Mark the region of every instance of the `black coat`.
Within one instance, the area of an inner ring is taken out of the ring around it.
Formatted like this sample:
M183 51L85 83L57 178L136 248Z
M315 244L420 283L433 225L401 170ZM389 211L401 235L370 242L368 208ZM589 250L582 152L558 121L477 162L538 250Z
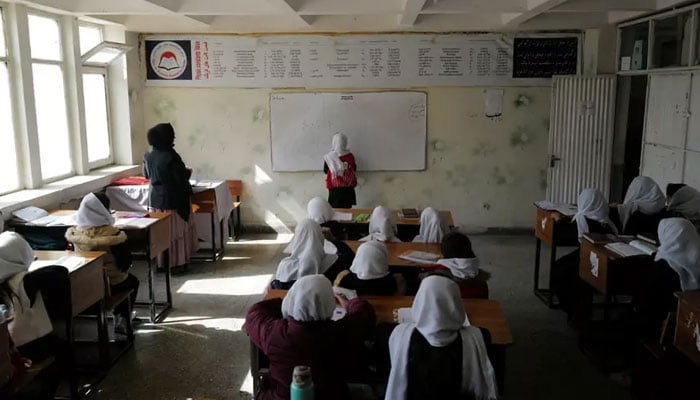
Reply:
M144 157L144 176L150 179L150 207L163 210L176 210L179 216L188 222L191 211L191 200L192 190L189 180L189 173L184 163L179 155L174 149L166 150L154 150L146 153Z

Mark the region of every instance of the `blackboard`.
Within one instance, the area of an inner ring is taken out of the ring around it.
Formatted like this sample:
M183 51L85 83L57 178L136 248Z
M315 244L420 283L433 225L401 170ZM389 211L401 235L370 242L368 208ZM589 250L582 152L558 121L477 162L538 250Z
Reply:
M514 44L513 67L513 78L550 78L554 75L573 75L577 74L579 46L577 37L566 37L564 38L514 38Z

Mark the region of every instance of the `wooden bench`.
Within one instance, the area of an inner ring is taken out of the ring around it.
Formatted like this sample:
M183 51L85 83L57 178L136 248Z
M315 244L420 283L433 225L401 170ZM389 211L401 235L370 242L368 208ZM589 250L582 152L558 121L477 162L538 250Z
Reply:
M226 180L227 185L231 196L234 200L233 206L236 213L236 217L235 228L230 236L234 239L236 239L239 237L241 228L241 198L243 185L241 180Z

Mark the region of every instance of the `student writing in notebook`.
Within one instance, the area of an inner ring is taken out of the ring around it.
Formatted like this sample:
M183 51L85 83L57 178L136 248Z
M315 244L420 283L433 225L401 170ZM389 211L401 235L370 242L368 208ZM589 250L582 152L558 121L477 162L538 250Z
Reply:
M385 206L376 206L374 209L370 217L369 224L369 234L361 239L359 240L364 241L375 240L383 242L401 242L401 240L396 236L398 231L393 215Z
M341 287L357 291L357 295L403 295L405 291L405 283L400 275L390 273L388 265L388 253L386 247L383 243L376 241L370 241L359 246L358 250L350 269L340 272L335 281L334 286Z
M350 208L357 203L356 200L355 188L357 184L356 172L357 168L354 156L348 149L347 137L341 133L333 135L331 151L324 156L324 172L326 175L326 187L329 192L328 201L334 208Z
M637 176L631 183L626 193L623 203L615 206L611 210L611 218L616 224L620 234L631 235L636 235L640 233L644 233L655 232L661 219L666 216L665 211L666 199L663 193L657 184L651 178L644 176Z
M371 339L376 320L374 310L368 302L359 298L348 300L341 296L334 296L331 284L323 275L313 275L300 278L283 299L273 299L260 302L250 307L246 316L245 329L251 340L270 360L269 373L263 379L260 394L255 398L263 400L284 400L290 398L290 384L294 367L300 365L311 366L316 399L351 399L346 383L367 365L367 353L364 349L364 341ZM337 302L346 309L346 315L338 321L331 320Z
M69 228L65 235L66 240L74 245L76 250L85 251L103 251L107 253L103 260L103 268L113 293L131 290L131 304L135 304L140 280L128 271L132 265L132 255L126 243L127 238L126 233L113 225L115 221L110 211L110 200L104 193L89 193L82 200L76 216L77 226ZM116 311L122 318L120 322L125 325L126 318L131 318L127 303L122 303ZM118 326L119 329L125 329L125 326Z
M430 243L438 243L442 242L443 237L448 233L449 229L441 218L438 212L433 207L427 207L422 212L420 218L420 229L419 234L414 238L413 242Z
M443 400L474 399L495 400L498 395L494 369L488 356L487 347L490 343L490 336L487 330L471 326L465 326L467 318L458 287L452 280L441 276L431 276L423 280L413 302L410 313L411 321L404 322L394 328L388 341L388 349L390 357L391 367L385 400L439 399Z
M608 202L600 191L596 189L589 188L581 191L577 200L578 211L573 219L577 226L579 242L583 240L583 236L587 233L596 233L605 234L610 233L617 234L618 230L610 218L610 212ZM578 276L580 256L580 248L554 261L552 272L552 289L556 294L562 308L571 318L574 314L577 299L583 297L587 288L581 282Z
M0 236L0 303L7 305L12 319L8 325L11 342L13 346L13 361L18 368L25 368L26 364L37 364L53 357L55 361L44 373L46 398L53 398L61 377L68 365L67 345L64 340L55 335L43 296L45 295L54 296L53 308L60 310L64 305L63 300L71 298L68 289L68 270L61 266L49 266L30 272L28 270L34 259L34 253L30 246L19 234L12 232L2 232Z
M429 275L436 274L448 277L454 281L459 285L461 298L480 298L487 299L489 296L489 290L487 281L490 276L490 274L480 268L480 262L478 257L474 254L471 242L467 236L460 232L454 232L447 233L442 240L441 246L442 258L438 260L435 265L423 268L429 271Z
M319 224L312 220L306 219L299 222L296 227L294 236L284 252L290 255L279 262L275 277L271 284L272 289L290 289L296 280L309 275L324 274L330 271L346 269L349 265L334 266L339 260L336 248L330 243L325 240ZM330 283L336 276L328 276Z
M676 311L677 305L677 300L673 293L680 291L700 290L700 237L696 229L690 221L680 218L669 218L661 221L658 231L660 245L656 254L654 263L640 292L635 298L636 308L639 312L643 325L643 332L658 337L661 322L665 319L668 313Z

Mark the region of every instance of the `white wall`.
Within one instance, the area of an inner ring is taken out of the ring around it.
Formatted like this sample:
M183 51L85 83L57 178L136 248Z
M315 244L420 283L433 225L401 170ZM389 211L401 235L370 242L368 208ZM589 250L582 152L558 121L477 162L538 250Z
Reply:
M439 208L452 210L457 224L468 230L477 230L489 227L508 228L531 228L534 201L544 198L546 183L546 163L550 88L505 88L503 117L494 121L483 116L484 88L427 88L428 98L428 170L420 172L380 172L360 174L360 185L357 190L359 206L421 207L431 205ZM176 148L198 176L244 180L244 205L242 212L243 224L290 225L305 214L305 203L313 196L326 195L323 173L273 173L270 166L269 119L269 89L207 89L134 87L130 88L133 109L136 95L143 101L143 127L139 128L132 118L132 128L145 134L145 129L159 122L172 122L176 130Z

